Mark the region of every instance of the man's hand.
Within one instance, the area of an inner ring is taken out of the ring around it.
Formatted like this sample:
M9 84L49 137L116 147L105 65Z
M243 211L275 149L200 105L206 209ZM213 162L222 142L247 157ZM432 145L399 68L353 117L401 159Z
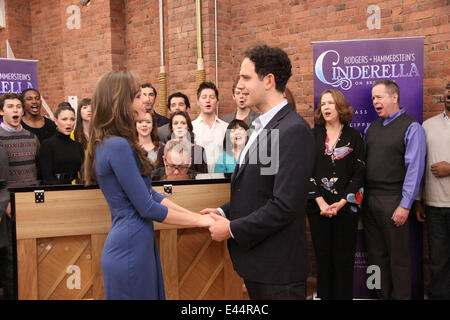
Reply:
M450 175L450 163L449 163L445 161L440 161L442 162L438 162L431 165L431 171L434 176L438 178L445 177Z
M220 242L228 239L231 238L230 229L229 224L230 226L230 221L220 215L211 214L210 217L212 217L215 221L215 223L209 227L209 230L211 234L211 238L216 241Z
M426 216L423 206L421 202L416 200L415 203L415 208L417 220L420 222L425 222Z
M11 203L9 202L6 208L6 212L5 210L7 216L11 219Z
M398 206L394 212L391 219L393 220L395 226L397 227L401 227L406 221L408 217L409 213L410 210L404 208L400 206Z
M214 208L206 208L202 210L201 209L200 214L204 215L207 214L213 214L221 216L221 214L219 210Z
M198 218L197 226L201 228L208 228L215 223L214 219L211 218L211 215L199 215L199 220Z

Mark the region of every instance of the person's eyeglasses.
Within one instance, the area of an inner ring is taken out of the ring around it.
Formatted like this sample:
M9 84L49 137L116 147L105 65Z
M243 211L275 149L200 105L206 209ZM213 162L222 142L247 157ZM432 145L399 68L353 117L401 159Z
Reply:
M188 169L191 166L189 165L175 165L168 163L166 163L166 166L171 169L180 171Z

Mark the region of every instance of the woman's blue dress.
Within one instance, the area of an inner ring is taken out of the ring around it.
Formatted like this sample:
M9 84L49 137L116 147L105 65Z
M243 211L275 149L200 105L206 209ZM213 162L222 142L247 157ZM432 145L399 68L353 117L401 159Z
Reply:
M112 219L112 225L104 246L102 256L102 268L104 281L105 299L165 299L164 286L158 250L154 235L153 220L160 222L166 218L168 208L159 203L165 198L151 187L150 177L142 177L139 173L139 167L137 159L130 145L126 139L119 137L112 137L106 139L95 148L95 171L99 186L109 206Z

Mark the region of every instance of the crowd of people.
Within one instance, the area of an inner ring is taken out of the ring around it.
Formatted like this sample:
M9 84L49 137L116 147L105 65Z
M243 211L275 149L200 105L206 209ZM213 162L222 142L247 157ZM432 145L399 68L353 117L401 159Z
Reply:
M254 202L273 192L272 202L260 215L268 217L282 207L286 220L264 236L290 242L294 233L283 239L276 231L290 223L303 230L302 223L289 216L296 201L289 197L278 203L282 197L276 188L285 189L296 172L285 172L286 162L303 168L298 177L307 176L305 206L317 262L317 295L322 299L353 299L353 277L358 221L361 216L364 225L369 263L381 268L381 287L376 292L381 299L411 299L411 261L409 227L410 211L415 208L418 221L427 221L431 277L428 292L429 299L450 299L450 83L446 86L444 112L429 119L421 125L409 116L400 105L400 87L392 80L375 81L372 90L373 105L379 117L361 134L350 126L353 110L341 91L329 89L321 93L315 113L315 126L310 133L304 131L304 123L292 123L286 120L296 108L293 96L286 86L287 78L282 85L272 71L258 75L272 91L259 100L255 89L249 80L256 64L265 63L248 55L242 64L240 77L233 83L232 94L236 107L235 111L220 118L217 114L219 99L218 88L211 82L202 82L197 91L197 103L200 113L194 121L189 115L191 104L185 93L177 92L170 95L167 102L168 118L156 113L155 106L157 90L149 83L134 86L136 81L130 73L107 73L98 83L92 100L87 98L80 101L76 112L68 102L61 102L56 109L53 121L41 114L41 95L37 89L28 89L20 93L4 93L0 98L0 235L0 281L6 300L14 296L12 268L10 206L7 188L30 186L87 183L98 183L109 202L113 219L113 226L105 247L113 247L126 231L119 221L123 212L112 209L121 206L113 201L114 196L122 192L139 195L143 189L149 190L150 199L130 199L136 208L141 207L147 218L161 222L209 227L213 235L218 229L217 221L228 227L226 236L213 236L213 240L233 239L230 250L235 268L243 276L252 298L265 298L260 292L264 277L283 283L291 279L290 274L256 274L254 270L263 270L257 259L253 271L246 269L253 265L245 259L264 239L255 231L248 230L260 224L236 213L239 207L232 203L219 210L208 209L200 219L155 192L151 187L151 179L178 179L201 173L235 173L234 184L251 151L251 146L263 128L279 129L287 141L288 134L297 132L309 141L303 149L280 141L280 168L275 182L267 178L253 179L252 189L263 194L254 196ZM164 298L158 258L153 251L153 233L146 230L133 239L136 243L148 242L140 253L153 252L153 262L136 260L135 269L151 268L151 277L136 278L143 289L128 296L115 278L127 270L128 259L118 259L114 252L104 253L102 261L107 298ZM117 84L117 95L110 98L105 87ZM291 149L293 158L282 163L284 148ZM296 159L314 162L308 172L306 163L295 163ZM136 163L136 175L124 164ZM270 250L282 250L265 245L269 249L254 254L269 254ZM151 178L139 183L139 174ZM247 248L246 237L255 242ZM151 286L155 290L149 293L143 286ZM299 255L298 268L305 268ZM304 289L293 275L295 285ZM308 158L301 157L311 147ZM275 225L278 218L270 217ZM273 191L264 190L264 184Z

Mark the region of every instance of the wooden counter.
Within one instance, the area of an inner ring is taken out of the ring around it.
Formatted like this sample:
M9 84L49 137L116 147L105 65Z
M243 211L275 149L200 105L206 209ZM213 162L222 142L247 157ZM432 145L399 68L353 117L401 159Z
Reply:
M65 190L44 190L44 203L36 203L34 191L14 191L12 198L12 208L15 213L16 231L18 299L104 299L101 259L102 249L111 224L109 209L100 189L78 187ZM211 241L208 230L165 225L154 222L163 272L167 299L243 299L243 281L233 270L225 243ZM170 198L178 204L197 212L206 207L215 207L229 200L229 183L195 184L190 185L173 185L173 192ZM163 186L155 186L158 192L163 193Z

